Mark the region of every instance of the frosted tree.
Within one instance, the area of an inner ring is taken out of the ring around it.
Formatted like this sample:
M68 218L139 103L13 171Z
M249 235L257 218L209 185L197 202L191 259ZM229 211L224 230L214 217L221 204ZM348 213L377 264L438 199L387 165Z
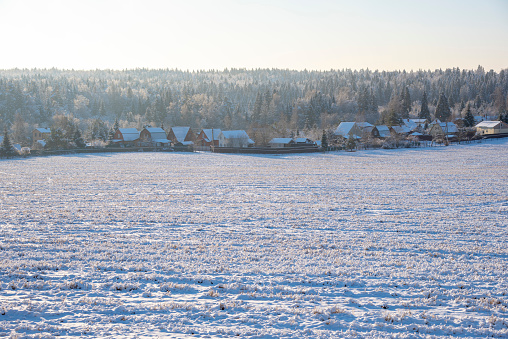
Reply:
M428 104L427 93L424 91L421 103L421 107L419 115L420 120L421 119L425 119L430 122L431 118L429 109Z
M464 119L464 126L467 127L473 127L475 124L475 120L471 110L469 102L467 105L466 112Z

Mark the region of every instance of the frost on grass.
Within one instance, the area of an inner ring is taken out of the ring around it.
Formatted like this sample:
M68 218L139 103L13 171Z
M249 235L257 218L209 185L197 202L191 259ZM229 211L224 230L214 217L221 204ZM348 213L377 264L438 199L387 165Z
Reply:
M211 154L143 154L83 155L0 161L0 336L45 337L83 335L95 336L174 336L219 337L224 336L261 337L383 337L508 336L507 193L508 141L492 141L480 144L431 149L280 156L254 156Z

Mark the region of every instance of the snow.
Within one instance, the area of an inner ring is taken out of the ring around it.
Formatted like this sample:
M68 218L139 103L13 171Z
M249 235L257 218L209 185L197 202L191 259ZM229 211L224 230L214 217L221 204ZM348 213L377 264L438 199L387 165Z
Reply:
M445 147L276 156L203 153L151 153L87 154L0 160L0 336L39 337L68 336L113 337L193 337L320 338L355 337L508 337L508 311L508 200L506 186L508 162L508 139L491 139L478 143Z
M183 143L190 129L190 127L172 127L173 134L174 134L178 142L179 142Z

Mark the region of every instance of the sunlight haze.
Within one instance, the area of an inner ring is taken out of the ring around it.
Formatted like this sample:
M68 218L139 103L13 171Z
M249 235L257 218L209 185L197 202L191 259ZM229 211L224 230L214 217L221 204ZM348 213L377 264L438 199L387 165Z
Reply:
M479 65L498 71L508 66L508 45L506 41L508 30L508 2L504 1L338 1L263 1L202 0L180 1L9 1L0 1L0 29L2 33L2 55L0 59L0 68L124 69L129 68L174 68L196 70L235 68L276 68L324 70L350 68L354 69L407 70L446 68L456 67L474 69Z

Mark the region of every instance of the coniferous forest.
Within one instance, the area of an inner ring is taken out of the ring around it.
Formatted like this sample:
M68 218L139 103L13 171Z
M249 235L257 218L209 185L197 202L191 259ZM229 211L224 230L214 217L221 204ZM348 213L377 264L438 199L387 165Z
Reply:
M140 129L145 125L160 126L189 126L196 130L203 128L240 129L253 131L268 127L279 137L289 136L300 131L319 140L323 130L333 130L342 121L364 121L381 124L394 125L404 118L417 117L446 120L464 117L468 115L507 118L508 69L497 72L479 67L475 70L463 70L456 68L443 70L395 71L390 72L365 70L296 71L280 69L228 69L221 71L197 71L136 69L120 71L108 70L82 71L50 69L24 69L0 70L0 130L8 129L13 142L29 145L30 131L35 127L50 127L56 124L73 124L87 140L106 139L116 120L119 127L134 127Z

